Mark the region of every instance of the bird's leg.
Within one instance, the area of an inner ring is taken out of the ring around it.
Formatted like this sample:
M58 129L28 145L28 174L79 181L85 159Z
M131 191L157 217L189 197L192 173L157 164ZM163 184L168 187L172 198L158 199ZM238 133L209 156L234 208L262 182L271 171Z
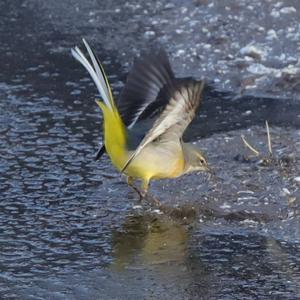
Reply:
M137 192L140 198L139 199L140 203L141 201L144 197L142 193L143 192L139 190L134 184L134 178L130 176L127 176L126 180L128 185L136 192Z
M149 182L149 180L143 180L142 182L141 189L137 188L134 184L134 178L130 176L129 175L126 179L128 185L137 192L140 198L139 201L141 201L147 197L147 199L149 202L151 204L155 206L160 207L161 205L160 201L156 198L148 194Z
M133 177L129 176L127 176L126 179L127 184L132 187L133 187L134 179Z
M142 188L141 194L143 198L146 198L147 195L147 199L150 204L155 206L160 207L161 205L160 201L156 198L148 194L149 180L144 180L142 183L141 190Z
M147 195L148 191L149 184L149 180L144 180L142 181L141 190L141 194L143 198Z

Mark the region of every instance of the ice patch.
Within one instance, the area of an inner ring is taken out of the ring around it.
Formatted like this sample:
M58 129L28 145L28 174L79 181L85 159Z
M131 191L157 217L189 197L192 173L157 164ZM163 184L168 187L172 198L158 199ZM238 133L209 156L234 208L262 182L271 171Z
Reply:
M219 207L222 209L230 209L231 207L232 206L226 203L225 203Z
M247 56L253 57L254 58L263 59L267 56L267 52L266 49L264 49L258 46L253 44L254 43L251 43L240 49L240 54Z
M284 7L280 9L280 13L284 14L295 13L296 11L296 9L295 8L291 6L292 7Z
M277 18L280 16L280 12L275 9L272 9L271 13L270 14L272 17Z
M271 29L269 30L268 30L266 39L269 40L273 40L278 39L278 37L276 31L272 29Z
M288 66L282 69L282 72L286 74L293 75L294 75L298 74L300 70L298 69L300 68L293 65L288 65Z
M148 39L151 38L155 37L155 32L153 31L147 31L144 33L144 37Z
M263 75L270 74L277 78L281 76L282 73L281 70L273 68L270 68L258 63L255 63L253 64L247 68L247 71L253 74L259 75Z

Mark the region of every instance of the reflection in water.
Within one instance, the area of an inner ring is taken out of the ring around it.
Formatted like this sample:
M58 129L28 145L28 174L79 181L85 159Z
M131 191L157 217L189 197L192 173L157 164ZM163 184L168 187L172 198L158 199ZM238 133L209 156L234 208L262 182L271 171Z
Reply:
M142 278L147 278L147 287L156 286L155 290L168 291L168 299L180 299L184 295L188 297L203 294L213 296L216 290L211 288L216 283L211 272L202 262L202 258L190 259L193 255L189 246L190 238L190 232L187 226L182 224L182 219L173 219L165 214L155 215L149 213L144 215L132 215L127 218L122 228L122 232L115 232L112 234L113 262L110 269L117 271L118 276L127 278L127 285L133 287L137 285L137 277L139 282L139 286L144 283Z
M300 283L299 279L300 271L299 273L300 267L300 260L296 253L299 254L299 250L283 243L282 244L278 241L267 237L266 242L267 252L269 255L268 259L270 264L275 272L280 275L281 278L284 278L284 281L288 288L292 289L300 298ZM281 291L277 291L277 295L285 295ZM293 257L293 259L290 258Z
M128 217L123 227L123 232L113 232L113 251L114 261L112 266L117 269L121 269L130 265L151 265L175 262L178 264L184 263L186 258L187 250L188 232L186 227L164 215L148 215L140 216L132 216Z
M210 299L221 295L230 299L234 294L237 300L244 297L263 296L269 292L273 295L294 295L299 294L298 272L300 268L296 258L297 247L292 251L290 245L285 245L273 239L251 233L251 231L242 234L223 232L221 223L216 227L222 231L207 235L204 228L196 227L191 231L177 219L177 221L165 215L146 215L131 215L125 221L120 232L116 231L112 233L113 261L110 269L117 271L118 276L128 278L127 284L132 287L136 286L141 278L148 278L150 286L163 286L167 289L172 288L172 292L191 297L205 295Z

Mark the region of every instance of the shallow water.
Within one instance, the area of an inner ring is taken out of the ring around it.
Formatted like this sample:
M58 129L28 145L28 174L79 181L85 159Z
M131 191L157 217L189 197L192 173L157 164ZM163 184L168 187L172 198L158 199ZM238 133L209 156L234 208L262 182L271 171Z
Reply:
M200 115L187 135L187 139L196 138L215 173L211 178L204 174L193 174L174 180L159 181L152 184L151 193L162 201L163 206L159 211L146 203L139 203L137 195L130 190L106 157L100 163L93 160L101 135L101 115L93 101L94 87L84 71L69 55L69 49L84 31L60 31L46 18L42 21L43 13L48 16L48 10L37 4L37 12L30 7L34 1L24 2L22 9L8 0L0 4L1 17L0 74L0 192L0 295L4 299L153 299L163 295L165 299L297 299L300 295L300 238L299 165L300 154L299 103L297 99L279 99L248 97L235 98L230 94L208 90ZM97 47L104 57L114 89L119 91L126 71L122 69L116 50L111 52ZM274 160L266 163L259 158L252 157L241 141L241 134L267 158L265 122L266 118L270 121Z

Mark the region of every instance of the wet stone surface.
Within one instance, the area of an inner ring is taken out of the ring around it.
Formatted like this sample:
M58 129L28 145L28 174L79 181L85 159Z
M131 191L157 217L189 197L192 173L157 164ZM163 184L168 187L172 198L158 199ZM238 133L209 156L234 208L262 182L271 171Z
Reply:
M160 1L150 5L142 1L105 3L98 1L48 1L30 0L17 3L3 0L0 4L0 195L0 299L156 299L162 296L166 299L300 299L300 112L297 61L288 57L297 57L298 46L296 22L300 9L297 1L266 1L257 12L258 1L246 2L225 1L222 5L215 1L173 2ZM106 156L100 163L93 160L101 135L101 116L94 102L95 88L85 72L70 56L69 50L84 35L94 45L108 72L114 89L118 94L134 55L155 42L165 45L178 75L205 76L210 82L201 111L185 137L189 140L194 139L205 154L214 174L193 174L173 180L152 182L151 194L163 203L159 210L145 201L140 203L137 196L114 169ZM272 158L268 154L265 120L269 121L273 152ZM242 143L241 135L260 153L257 157ZM249 82L244 87L237 79ZM240 24L240 32L232 29ZM281 64L270 64L275 60Z

